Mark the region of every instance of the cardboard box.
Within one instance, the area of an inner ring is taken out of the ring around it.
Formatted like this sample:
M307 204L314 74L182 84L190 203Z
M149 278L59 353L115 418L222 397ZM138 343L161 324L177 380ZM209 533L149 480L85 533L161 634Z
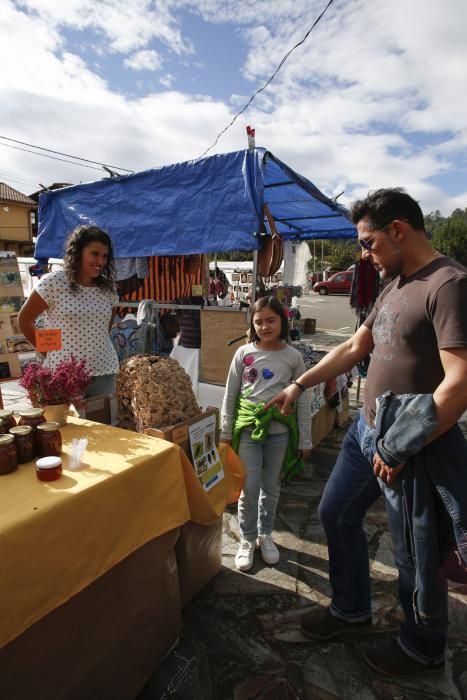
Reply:
M110 394L108 395L101 395L88 398L74 404L74 408L78 417L99 423L110 425L116 425L117 405L116 400L114 396Z
M149 435L160 438L179 445L184 451L190 461L192 460L189 436L189 426L190 426L207 417L212 415L216 415L216 433L215 438L216 446L219 446L220 427L219 429L219 409L209 407L203 412L188 420L169 426L165 426L161 428L147 428L144 432Z

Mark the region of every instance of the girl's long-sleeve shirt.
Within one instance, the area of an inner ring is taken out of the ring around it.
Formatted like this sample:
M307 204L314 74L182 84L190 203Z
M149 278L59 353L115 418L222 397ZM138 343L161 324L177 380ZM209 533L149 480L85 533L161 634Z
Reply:
M267 402L305 372L303 359L299 351L289 345L284 344L282 349L273 351L259 349L254 342L242 346L237 350L230 367L221 413L222 426L221 439L231 439L237 399L240 395L255 403L262 402ZM296 414L299 431L299 449L311 449L312 445L311 436L311 401L307 390L298 399L296 403ZM277 421L272 421L269 430L271 434L287 432L288 428Z

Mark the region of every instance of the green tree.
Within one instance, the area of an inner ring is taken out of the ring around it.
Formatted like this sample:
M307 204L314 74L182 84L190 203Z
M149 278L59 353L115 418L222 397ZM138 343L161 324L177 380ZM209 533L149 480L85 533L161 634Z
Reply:
M323 239L323 256L327 265L331 265L333 270L345 270L357 261L359 257L359 247L356 239L346 240L336 240L331 241ZM316 241L316 246L317 260L316 269L320 270L321 250L321 239ZM313 242L309 242L310 251L313 255ZM310 271L313 267L313 262L311 259L308 264Z
M467 267L467 211L457 210L449 218L444 220L434 227L432 237L433 246L438 250L444 254L452 257L462 264Z

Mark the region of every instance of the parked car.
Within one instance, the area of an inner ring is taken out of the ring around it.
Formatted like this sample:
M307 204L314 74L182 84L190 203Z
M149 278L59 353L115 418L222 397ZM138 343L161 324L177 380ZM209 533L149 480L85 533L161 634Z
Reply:
M351 287L354 271L349 271L337 272L330 276L328 280L317 282L313 287L313 291L317 292L321 295L334 294L350 294Z

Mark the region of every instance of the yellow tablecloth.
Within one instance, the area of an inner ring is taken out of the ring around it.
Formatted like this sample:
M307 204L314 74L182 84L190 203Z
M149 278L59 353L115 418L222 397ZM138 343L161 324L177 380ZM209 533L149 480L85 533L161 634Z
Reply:
M12 474L0 477L0 647L80 591L120 561L153 538L188 521L191 516L185 483L187 466L182 464L179 448L160 439L79 419L69 419L69 424L62 429L64 474L57 482L44 483L37 480L33 462L21 466ZM89 443L83 458L85 465L78 471L67 470L72 438L88 437Z

